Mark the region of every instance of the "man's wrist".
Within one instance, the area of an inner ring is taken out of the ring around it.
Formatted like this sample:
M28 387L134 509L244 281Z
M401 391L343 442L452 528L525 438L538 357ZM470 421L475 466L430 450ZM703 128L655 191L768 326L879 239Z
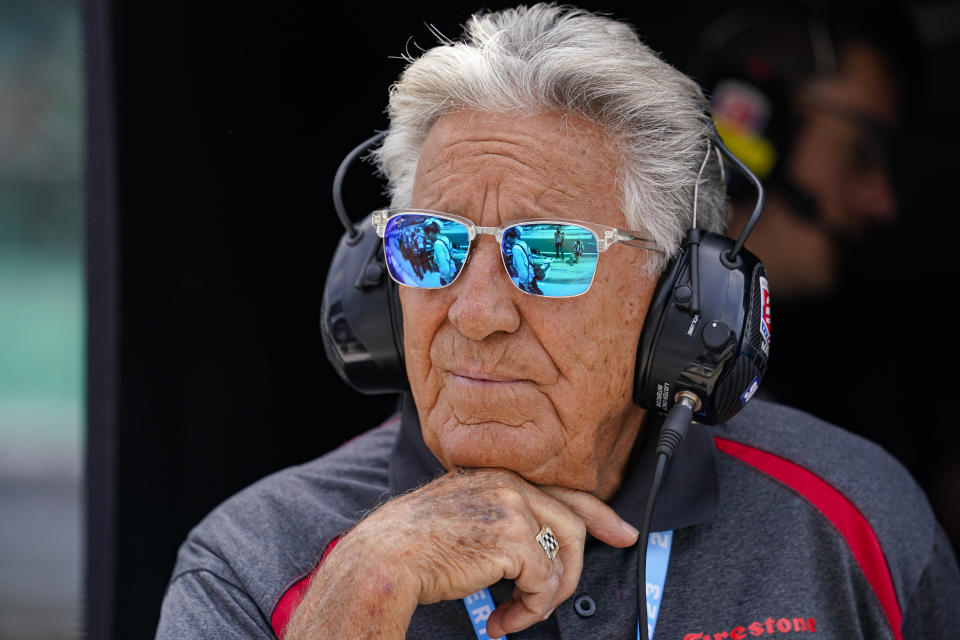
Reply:
M344 536L326 558L316 574L303 600L292 617L286 638L290 640L314 637L403 638L418 601L418 583L402 564L381 553L386 550L371 542L367 532L359 528Z

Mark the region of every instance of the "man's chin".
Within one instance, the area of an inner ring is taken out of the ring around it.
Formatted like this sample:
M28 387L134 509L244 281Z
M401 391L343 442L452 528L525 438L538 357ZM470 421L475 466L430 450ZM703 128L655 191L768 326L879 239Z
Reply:
M471 424L444 424L433 438L428 438L427 443L431 449L438 448L434 452L447 469L462 468L503 468L512 470L526 477L530 474L534 475L563 450L562 438L552 438L535 424L528 422L518 426L496 421L485 421Z

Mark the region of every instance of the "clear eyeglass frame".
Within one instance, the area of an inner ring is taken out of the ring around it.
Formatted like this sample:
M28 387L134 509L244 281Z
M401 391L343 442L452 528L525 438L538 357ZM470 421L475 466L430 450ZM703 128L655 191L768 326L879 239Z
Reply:
M533 218L519 219L494 227L477 225L468 218L450 213L431 210L408 208L410 209L382 209L372 212L372 223L379 238L384 238L389 220L399 215L426 215L457 222L463 225L468 231L469 250L467 260L472 253L473 241L480 235L492 235L503 250L503 235L512 227L529 224L544 224L575 225L583 228L592 234L596 239L598 253L603 253L613 245L618 243L658 253L662 253L653 240L643 236L642 232L623 229L588 221L562 218ZM464 270L465 266L457 274L455 281ZM546 296L559 298L576 296ZM592 284L592 280L583 293L587 291ZM532 294L520 288L524 293Z
M479 235L492 235L501 245L503 234L512 227L527 224L553 224L574 225L586 228L596 237L598 252L605 252L612 244L620 243L660 253L654 241L641 235L639 231L621 229L588 221L558 218L540 218L518 219L496 227L490 227L477 225L467 218L454 214L429 210L415 209L383 209L372 212L372 222L379 237L384 237L387 224L390 219L398 215L408 214L427 215L448 219L461 223L468 229L470 243Z

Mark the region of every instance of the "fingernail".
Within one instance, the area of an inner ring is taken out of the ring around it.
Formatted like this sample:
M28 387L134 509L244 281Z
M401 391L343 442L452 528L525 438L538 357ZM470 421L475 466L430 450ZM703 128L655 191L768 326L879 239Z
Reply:
M555 610L555 609L556 608L552 609L543 617L543 620L547 620L550 616Z
M625 521L621 521L622 527L624 531L634 538L638 538L640 532L634 527Z

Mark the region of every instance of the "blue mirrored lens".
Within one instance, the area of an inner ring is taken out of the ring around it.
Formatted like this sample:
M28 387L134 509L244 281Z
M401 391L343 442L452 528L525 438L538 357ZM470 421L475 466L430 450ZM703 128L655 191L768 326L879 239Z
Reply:
M469 233L467 227L459 222L436 216L417 214L399 214L388 219L384 235L384 248L387 266L393 278L404 285L421 288L438 288L451 284L462 268L469 246Z
M502 257L508 272L515 285L522 290L532 294L550 297L568 297L585 293L592 282L598 257L597 239L591 231L578 225L562 224L521 224L509 228L504 232L502 243Z

